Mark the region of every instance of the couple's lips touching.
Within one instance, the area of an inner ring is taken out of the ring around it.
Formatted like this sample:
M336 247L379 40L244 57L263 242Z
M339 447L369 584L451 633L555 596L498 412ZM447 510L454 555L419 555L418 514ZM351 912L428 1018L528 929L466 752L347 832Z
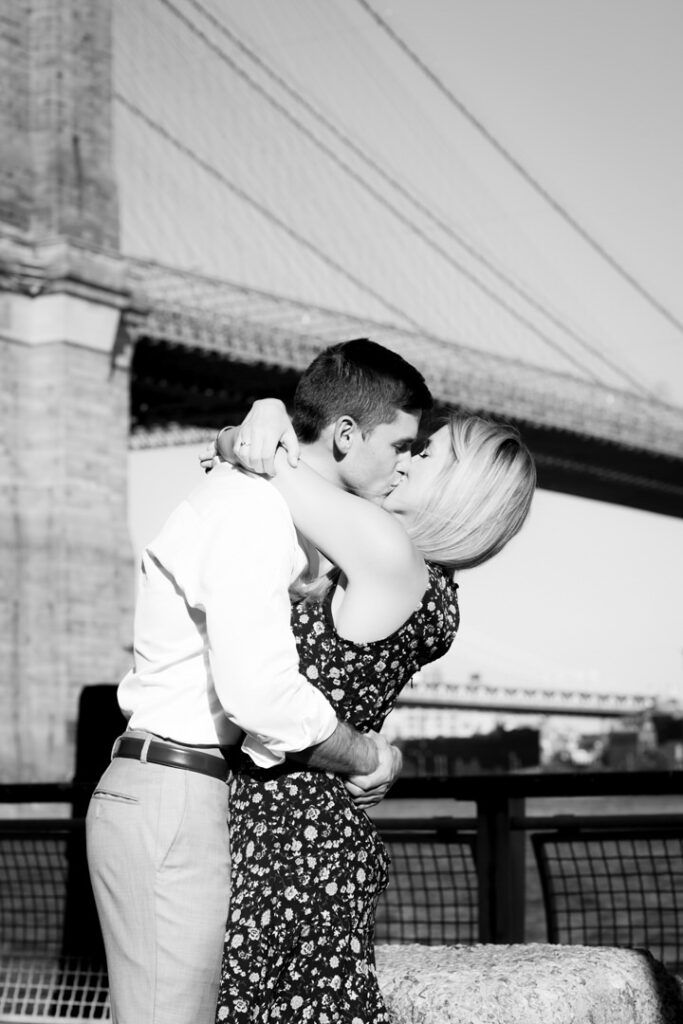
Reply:
M396 482L391 484L387 490L382 494L381 498L382 504L391 496L402 481L403 478L399 478Z

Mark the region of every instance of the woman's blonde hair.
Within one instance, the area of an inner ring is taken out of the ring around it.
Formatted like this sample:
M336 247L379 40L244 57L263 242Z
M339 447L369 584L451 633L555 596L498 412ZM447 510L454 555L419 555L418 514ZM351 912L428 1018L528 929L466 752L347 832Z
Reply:
M442 473L407 528L410 537L426 559L456 570L470 568L482 563L500 551L519 530L526 519L536 484L536 471L532 456L515 427L495 423L480 416L455 413L446 421L450 431L452 460Z

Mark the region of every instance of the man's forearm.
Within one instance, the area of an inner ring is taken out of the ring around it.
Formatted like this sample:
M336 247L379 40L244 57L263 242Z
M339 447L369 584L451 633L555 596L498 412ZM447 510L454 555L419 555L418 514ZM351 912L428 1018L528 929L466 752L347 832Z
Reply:
M293 759L314 768L330 771L341 774L355 774L366 775L375 771L379 762L378 748L371 738L359 732L347 723L340 721L331 736L317 745L289 755Z

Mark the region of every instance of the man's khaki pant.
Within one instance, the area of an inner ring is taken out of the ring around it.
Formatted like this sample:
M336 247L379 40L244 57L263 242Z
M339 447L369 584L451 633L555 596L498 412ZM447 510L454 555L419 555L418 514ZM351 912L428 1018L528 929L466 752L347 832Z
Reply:
M224 782L197 772L115 757L104 774L90 802L86 825L88 862L106 950L114 1024L214 1024L224 935L227 921L230 877L228 818L228 786Z

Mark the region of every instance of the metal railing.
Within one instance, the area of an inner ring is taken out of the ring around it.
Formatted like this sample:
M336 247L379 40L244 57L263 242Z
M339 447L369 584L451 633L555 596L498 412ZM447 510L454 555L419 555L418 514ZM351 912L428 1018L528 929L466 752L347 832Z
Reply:
M103 962L103 948L87 868L85 849L84 819L38 819L0 822L0 954L34 954L46 957L74 957L99 963Z
M608 837L619 833L643 837L645 828L666 827L672 838L683 836L683 814L666 816L665 820L652 815L600 815L577 818L568 815L536 817L526 815L526 799L533 798L662 795L683 795L683 771L650 772L516 773L493 775L473 775L459 778L399 779L387 799L449 799L475 802L478 815L470 823L476 834L475 857L477 875L478 941L508 943L524 941L527 835L554 829L558 838L577 836L577 829L587 829ZM652 884L646 928L649 935L657 937L658 917L654 907L656 900L667 903L670 883L660 872ZM546 916L556 914L550 903L556 892L551 886L545 886ZM670 966L683 970L683 946L679 945ZM615 931L617 945L629 945L629 929ZM683 867L670 858L674 879ZM587 928L581 933L587 942L591 930ZM461 830L469 823L460 821ZM655 888L660 878L661 888Z
M526 798L662 794L683 794L683 771L642 773L526 774L399 780L389 796L388 811L393 799L474 801L476 818L395 818L376 821L392 857L391 882L377 909L377 942L438 944L524 941L526 858L530 838L541 881L549 942L647 947L671 969L683 971L683 815L527 816ZM85 863L82 816L87 798L88 785L51 784L36 786L0 786L0 803L56 803L75 809L78 818L0 821L0 1020L108 1019L106 980L98 928Z
M87 871L84 840L84 820L66 819L3 820L0 824L0 1019L3 1023L27 1021L53 1023L55 1019L110 1020L108 984L101 938ZM52 794L61 801L64 795L61 789Z
M473 822L466 819L427 822L423 819L394 819L380 822L380 833L390 853L391 866L389 887L380 899L377 909L375 939L377 943L394 944L416 943L435 944L473 943L477 941L478 919L477 899L478 889L475 859L475 834L472 828Z
M635 821L627 831L622 828L615 829L572 826L549 833L535 833L532 840L543 891L549 942L612 946L646 947L658 959L677 971L683 970L683 825L652 828Z

